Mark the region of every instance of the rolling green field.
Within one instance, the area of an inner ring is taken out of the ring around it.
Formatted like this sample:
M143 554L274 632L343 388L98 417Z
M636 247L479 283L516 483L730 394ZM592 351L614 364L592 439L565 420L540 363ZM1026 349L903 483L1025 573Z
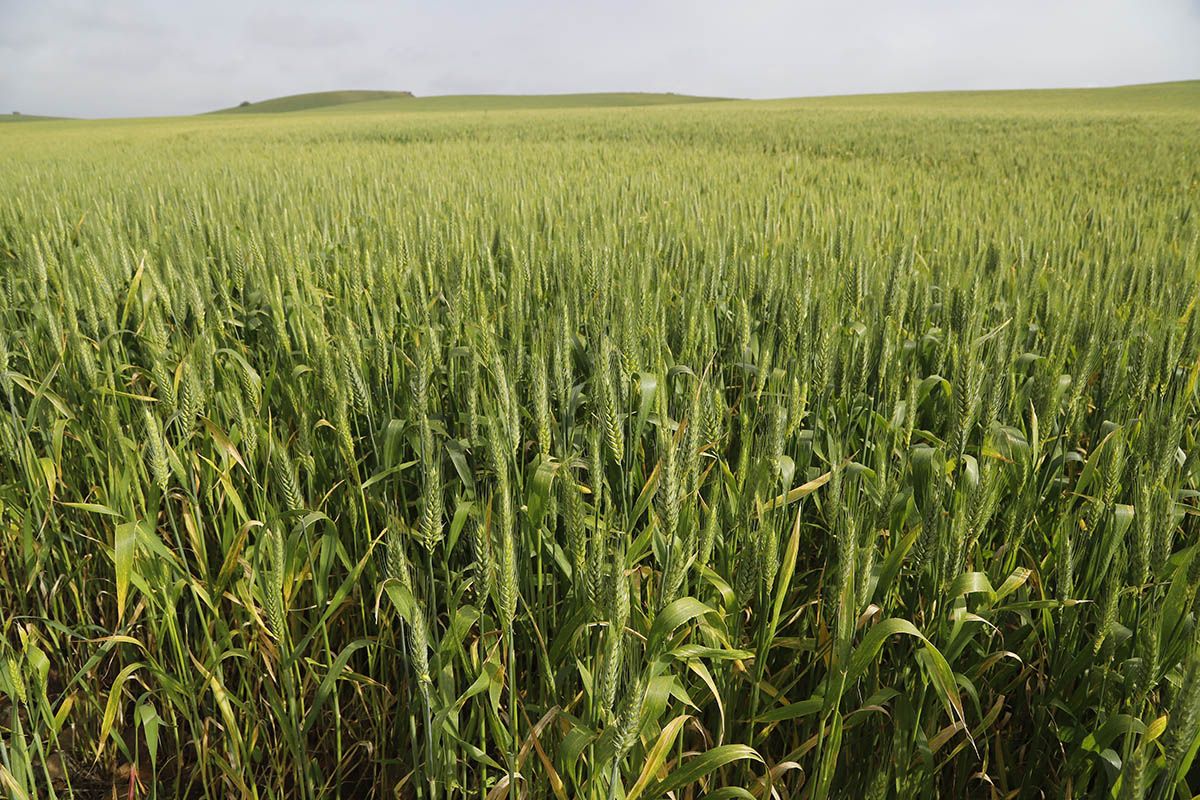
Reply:
M1114 89L687 103L639 107L535 108L523 100L384 99L289 113L9 125L0 130L0 763L0 792L25 797L482 798L1193 798L1200 731L1198 496L1200 489L1200 83Z
M853 95L807 99L804 103L815 107L878 109L892 108L912 111L922 108L933 110L990 112L1006 114L1039 113L1116 113L1157 112L1193 115L1200 111L1200 80L1089 89L1061 89L1001 91L964 91L921 93L899 93L887 95ZM776 101L785 107L797 101Z
M368 113L424 111L428 112L530 110L633 107L717 102L723 99L664 93L583 93L579 94L535 95L451 95L376 101L323 110L342 112Z
M663 93L589 93L534 95L451 95L415 97L406 92L374 91L345 91L306 94L283 97L214 112L223 114L236 113L248 114L311 111L369 113L428 111L500 111L507 110L630 107L711 102L722 99Z
M56 117L35 115L15 114L0 114L0 123L7 122L23 122L48 121L61 119Z
M255 102L245 101L247 105L240 105L210 113L230 114L259 113L286 113L383 100L411 98L411 94L406 92L371 90L346 90L338 91L309 93L285 96Z

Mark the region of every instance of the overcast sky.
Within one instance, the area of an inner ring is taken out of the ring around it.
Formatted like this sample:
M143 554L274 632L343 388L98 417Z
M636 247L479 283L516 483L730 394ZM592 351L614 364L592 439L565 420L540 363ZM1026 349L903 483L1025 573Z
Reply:
M773 0L587 0L424 0L309 2L305 0L0 0L0 112L111 116L193 113L284 94L344 88L403 89L419 94L662 91L740 97L776 97L877 91L1106 85L1200 77L1200 0L877 0L784 2Z

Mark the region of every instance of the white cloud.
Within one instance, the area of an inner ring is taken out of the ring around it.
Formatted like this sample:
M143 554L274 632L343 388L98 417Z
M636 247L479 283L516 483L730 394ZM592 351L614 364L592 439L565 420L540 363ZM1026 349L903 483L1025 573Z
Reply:
M1194 0L1009 0L1003 3L941 0L859 0L855 3L685 0L584 2L452 0L325 3L277 0L213 0L203 3L160 3L153 0L112 0L100 5L79 0L0 0L0 109L89 116L190 113L281 94L339 88L407 89L417 93L542 92L637 90L757 97L902 90L1100 85L1200 77L1200 4Z

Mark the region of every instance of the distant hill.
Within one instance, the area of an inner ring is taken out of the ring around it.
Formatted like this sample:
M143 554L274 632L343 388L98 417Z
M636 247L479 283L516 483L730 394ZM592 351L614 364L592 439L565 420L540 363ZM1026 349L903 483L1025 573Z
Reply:
M464 111L606 107L623 107L710 102L724 98L701 97L668 93L590 93L527 95L454 95L415 97L409 92L371 91L341 91L292 95L239 106L210 113L284 113L300 111L343 112Z
M274 98L256 102L246 102L240 105L207 113L222 114L247 113L283 113L365 102L413 97L410 92L402 91L360 90L334 91L297 94Z
M366 113L431 111L490 111L532 109L605 108L687 104L719 101L727 98L693 96L670 93L575 93L569 94L521 95L451 95L370 101L341 107L320 109L331 112L362 112Z
M1169 82L1095 88L960 91L849 95L800 98L765 102L774 103L791 103L834 108L902 108L936 110L1024 111L1147 112L1200 112L1200 80Z
M9 122L24 122L45 121L67 119L62 117L8 113L9 114L0 114L0 123Z
M355 90L306 93L268 99L214 111L207 115L314 113L482 112L511 110L611 108L733 102L756 106L802 109L828 108L925 112L1070 113L1171 113L1200 114L1200 80L1181 81L1095 88L940 91L783 98L766 100L746 100L667 93L587 93L520 95L479 94L418 97L407 91ZM66 120L70 117L0 113L0 123Z
M902 109L935 111L1066 112L1200 112L1200 80L1095 88L918 92L786 98L745 103L838 108ZM610 108L705 103L729 99L668 93L584 93L529 95L452 95L416 97L409 92L379 91L337 91L294 95L266 100L212 113L286 113L290 112L347 113L369 113L487 111L542 109Z

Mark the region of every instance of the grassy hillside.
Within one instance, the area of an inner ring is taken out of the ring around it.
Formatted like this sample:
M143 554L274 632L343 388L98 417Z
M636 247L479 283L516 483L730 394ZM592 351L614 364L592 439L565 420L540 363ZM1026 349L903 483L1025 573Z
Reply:
M825 108L964 112L973 111L1028 113L1055 112L1179 112L1200 111L1200 80L1113 87L1064 89L924 92L803 97L741 102L757 105ZM452 95L416 97L407 92L371 91L344 91L303 94L276 98L212 113L235 114L303 112L339 113L450 112L593 108L611 108L710 103L730 99L667 93L589 93L526 95Z
M706 102L722 99L665 93L589 93L526 95L454 95L415 97L406 92L345 91L304 94L272 99L211 113L228 114L280 113L304 111L375 113L423 111L484 111L610 107L628 107Z
M523 95L452 95L380 100L324 109L333 112L450 111L496 111L509 110L626 107L703 103L723 100L724 98L704 97L666 93L576 93L571 94Z
M38 115L20 114L11 114L6 114L0 115L0 123L11 122L25 122L48 121L58 120L66 118L59 117Z
M766 102L781 103L799 103L810 106L829 108L857 108L970 111L1012 111L1163 112L1200 111L1200 80L1193 80L1117 87L1033 90L959 91L855 95L803 98Z
M406 91L352 90L305 93L273 98L209 112L200 116L284 114L297 112L383 114L399 112L451 112L609 108L623 108L722 103L759 107L888 110L923 112L960 112L1043 113L1047 112L1124 113L1158 112L1169 113L1200 113L1200 80L1193 80L1114 87L1065 89L919 92L748 100L669 93L628 92L515 95L488 94L417 97ZM70 118L33 115L0 115L0 123L57 120Z
M307 93L279 97L251 103L245 106L237 106L208 113L219 114L250 113L284 113L372 101L391 99L410 98L412 93L400 91L368 90L344 90L338 91Z

